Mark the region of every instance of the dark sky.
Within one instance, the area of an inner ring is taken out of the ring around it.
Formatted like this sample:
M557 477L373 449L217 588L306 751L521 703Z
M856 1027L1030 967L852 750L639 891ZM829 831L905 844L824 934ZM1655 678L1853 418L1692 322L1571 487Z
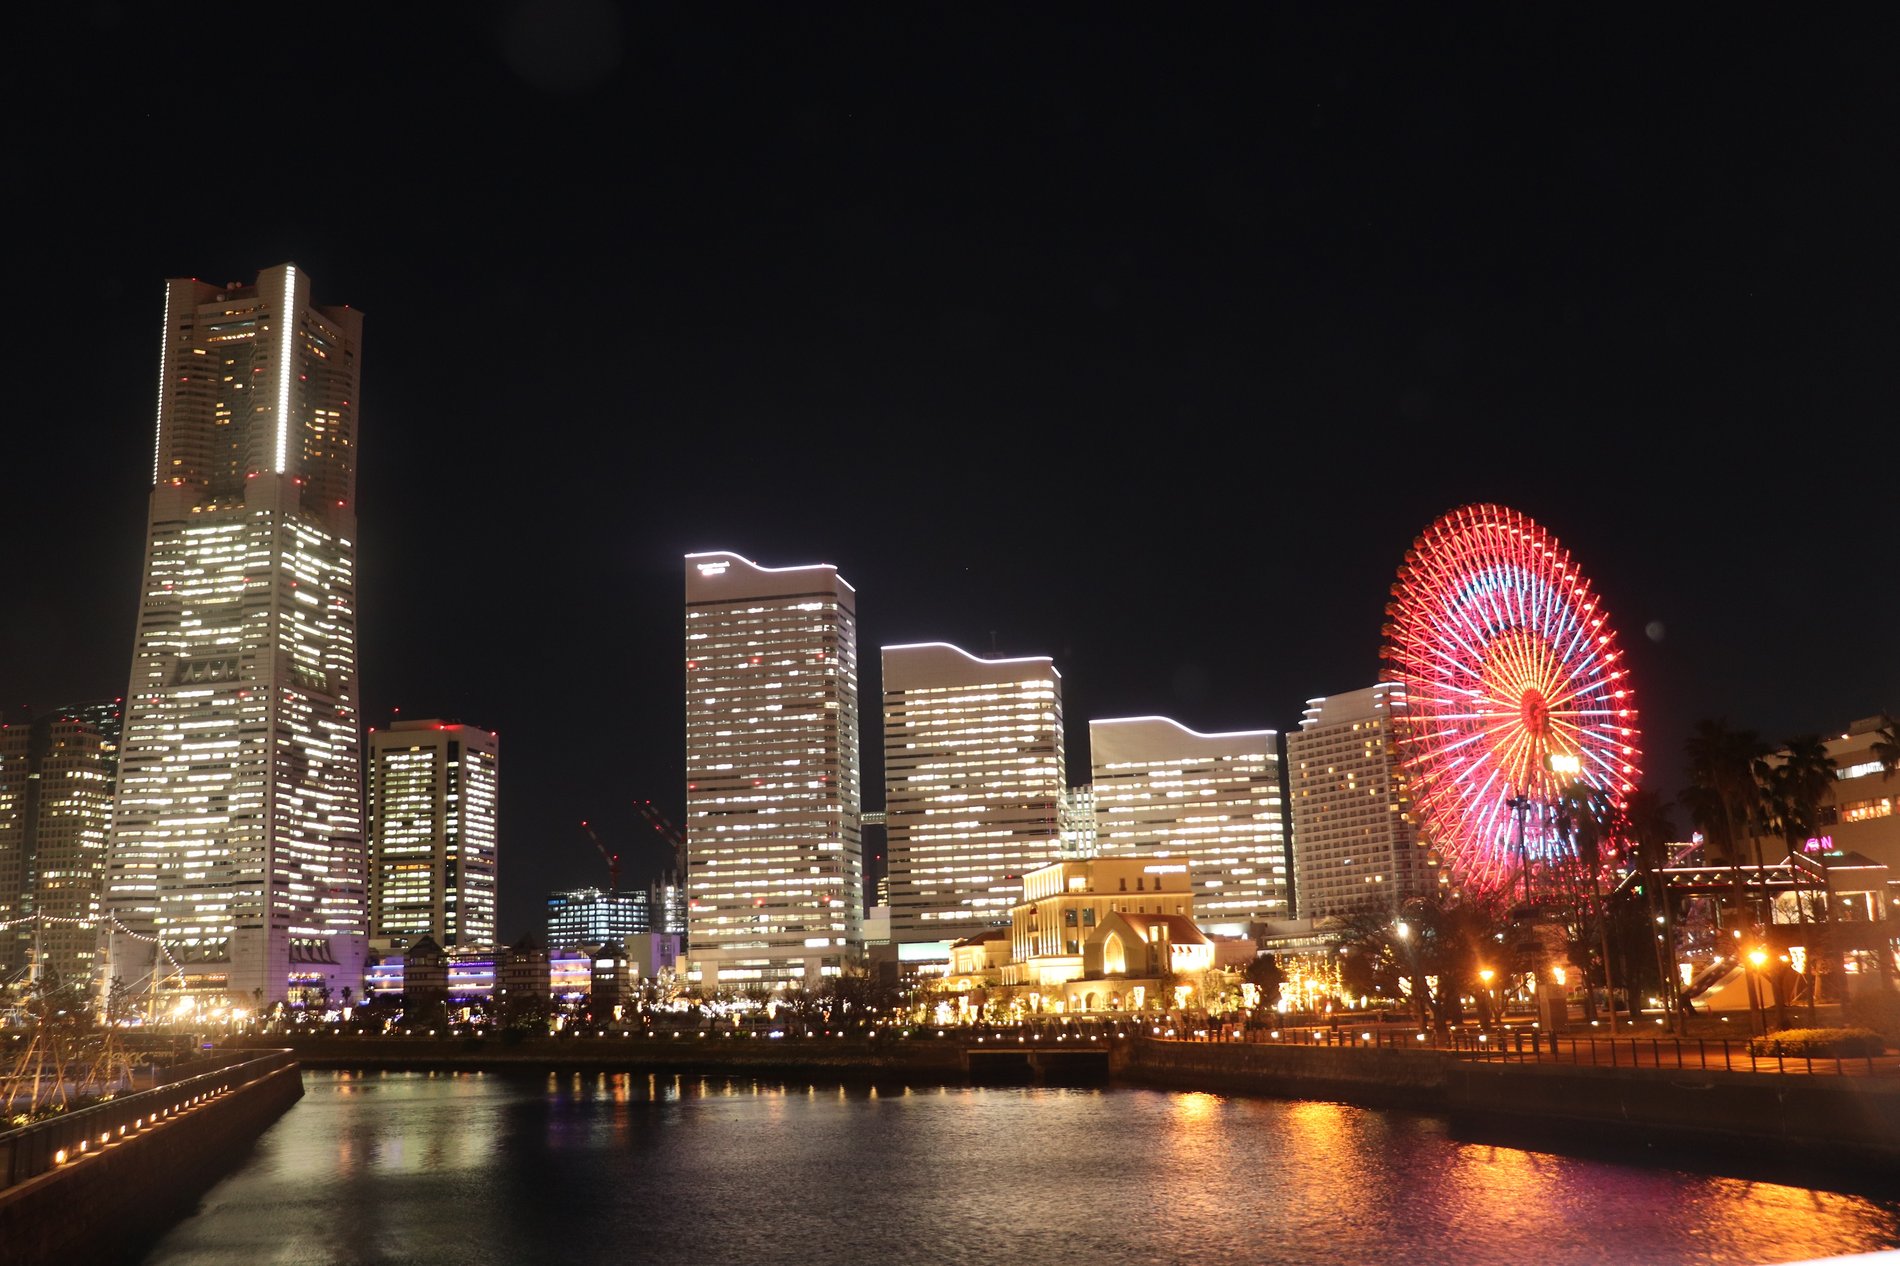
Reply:
M877 773L877 647L917 639L1054 657L1064 676L1073 775L1085 777L1088 718L1158 712L1197 729L1296 728L1305 699L1372 684L1386 594L1407 545L1437 514L1474 499L1517 507L1567 546L1603 597L1632 667L1651 787L1673 796L1688 728L1714 716L1779 739L1900 706L1895 636L1897 257L1894 29L1869 15L1598 6L592 5L568 3L316 9L293 35L256 5L81 5L20 39L8 83L7 516L0 691L9 713L124 691L140 563L164 278L243 280L288 259L313 275L316 299L365 311L360 454L361 669L366 718L452 716L502 733L502 933L536 930L547 889L605 879L577 823L591 817L637 878L663 855L634 802L682 817L682 554L729 548L770 567L832 561L859 591L869 767Z

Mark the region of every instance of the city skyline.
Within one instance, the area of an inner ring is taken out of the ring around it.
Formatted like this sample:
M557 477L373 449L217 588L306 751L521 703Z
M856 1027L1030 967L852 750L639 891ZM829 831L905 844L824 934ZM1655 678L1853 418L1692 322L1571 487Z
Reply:
M943 640L979 654L1050 657L1063 677L1070 782L1084 780L1090 719L1157 714L1202 733L1297 728L1306 701L1372 686L1389 588L1412 538L1453 505L1494 500L1534 518L1578 558L1620 633L1644 726L1645 783L1673 795L1690 726L1719 715L1777 741L1900 706L1900 666L1888 648L1899 601L1887 579L1894 259L1881 221L1894 185L1878 124L1888 88L1864 32L1694 27L1616 28L1521 15L1453 33L1418 15L1072 22L1050 15L891 17L840 10L792 31L760 18L626 19L597 77L526 58L484 29L397 18L367 41L320 35L284 54L286 72L356 85L326 107L349 143L323 202L298 163L260 163L244 215L212 216L172 178L169 136L187 115L158 72L178 60L252 64L256 50L200 46L143 13L100 11L79 70L38 63L8 89L39 126L18 167L33 199L16 315L14 606L0 645L4 719L123 693L132 639L164 280L231 281L290 260L365 314L360 582L362 718L443 717L497 730L510 745L501 803L502 939L533 931L548 892L605 880L578 822L590 819L641 886L669 852L634 808L649 799L684 826L678 560L725 549L769 565L831 563L857 587L865 691L881 646ZM430 620L479 598L484 625L452 647L419 636ZM606 717L620 740L582 749L553 737L574 711ZM883 795L867 724L866 809Z

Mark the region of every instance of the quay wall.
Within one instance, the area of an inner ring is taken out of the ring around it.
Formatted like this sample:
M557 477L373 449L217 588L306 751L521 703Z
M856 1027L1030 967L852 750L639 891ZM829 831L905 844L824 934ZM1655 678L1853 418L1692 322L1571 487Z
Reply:
M1516 1065L1461 1061L1447 1072L1445 1107L1455 1117L1490 1123L1527 1120L1564 1126L1571 1134L1599 1140L1631 1136L1710 1149L1775 1155L1788 1161L1900 1173L1900 1082L1875 1077L1661 1069L1622 1069L1561 1065Z
M1688 1069L1620 1068L1473 1060L1442 1052L1256 1044L1187 1043L1138 1038L1115 1046L1110 1070L1118 1080L1171 1087L1310 1098L1423 1111L1479 1126L1536 1129L1567 1140L1668 1146L1717 1156L1747 1153L1830 1167L1892 1173L1900 1163L1900 1082L1874 1077Z
M928 1041L898 1042L846 1038L785 1040L700 1038L584 1037L507 1042L485 1038L434 1038L417 1036L341 1037L302 1038L291 1043L304 1068L380 1071L451 1069L475 1071L640 1071L698 1075L813 1076L850 1080L868 1078L956 1079L964 1073L960 1043Z
M1900 1169L1900 1078L1482 1061L1435 1050L1171 1041L1136 1037L1105 1044L1107 1077L1119 1082L1193 1090L1325 1100L1426 1112L1483 1130L1526 1130L1549 1141L1674 1147L1726 1165L1745 1154L1890 1171ZM882 1079L920 1083L960 1082L983 1075L972 1057L986 1049L955 1040L641 1038L585 1037L507 1043L489 1039L406 1037L317 1037L293 1044L305 1067L371 1070L632 1071L686 1075ZM1024 1060L1020 1069L1001 1069L1042 1080L1046 1071Z
M11 1266L101 1266L133 1260L148 1250L151 1241L189 1214L202 1194L242 1161L257 1137L304 1094L299 1067L291 1062L63 1165L0 1190L0 1260Z
M1278 1097L1333 1099L1370 1106L1438 1111L1444 1108L1449 1061L1437 1052L1387 1048L1303 1046L1257 1043L1199 1043L1136 1038L1115 1044L1111 1052L1111 1073L1120 1079L1187 1089L1266 1094Z

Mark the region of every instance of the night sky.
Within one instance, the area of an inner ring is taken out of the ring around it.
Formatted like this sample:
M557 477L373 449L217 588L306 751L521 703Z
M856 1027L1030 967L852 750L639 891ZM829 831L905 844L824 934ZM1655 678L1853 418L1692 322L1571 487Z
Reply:
M1374 682L1387 589L1413 536L1457 504L1496 500L1530 515L1569 549L1608 606L1636 687L1649 787L1675 795L1689 727L1714 716L1778 740L1900 707L1895 509L1898 226L1893 31L1877 16L1590 7L609 5L316 7L293 37L254 5L80 5L19 39L8 83L7 502L0 691L8 716L125 690L141 560L164 278L241 281L288 260L312 275L316 300L365 311L358 512L364 718L450 716L502 733L502 935L537 931L547 890L606 880L578 822L590 817L638 882L665 854L634 803L683 817L683 553L727 548L769 566L833 562L859 592L868 808L880 807L877 647L920 639L1054 659L1063 675L1072 778L1085 779L1089 718L1159 712L1195 729L1296 728L1306 699Z

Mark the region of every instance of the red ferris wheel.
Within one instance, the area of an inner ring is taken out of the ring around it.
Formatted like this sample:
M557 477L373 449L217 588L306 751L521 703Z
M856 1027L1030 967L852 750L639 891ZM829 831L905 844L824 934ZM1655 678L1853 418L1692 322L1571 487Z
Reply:
M1519 868L1550 857L1565 845L1541 811L1578 782L1620 804L1637 785L1640 757L1634 701L1616 638L1598 599L1568 553L1532 519L1501 505L1474 504L1451 511L1432 523L1407 552L1393 586L1383 649L1387 680L1402 683L1406 702L1392 713L1397 749L1423 842L1437 850L1455 883L1487 893L1509 887Z

